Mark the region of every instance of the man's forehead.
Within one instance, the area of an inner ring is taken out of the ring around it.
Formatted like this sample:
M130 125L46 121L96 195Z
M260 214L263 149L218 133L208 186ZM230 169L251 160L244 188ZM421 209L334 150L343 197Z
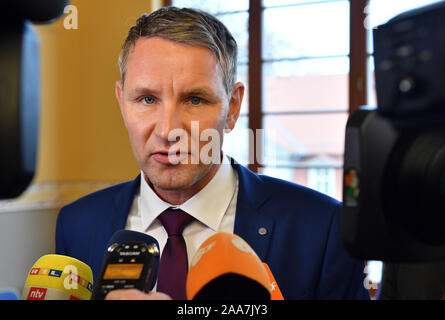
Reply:
M152 37L145 39L139 39L136 43L133 49L129 54L127 59L126 66L127 71L133 67L134 71L142 71L148 69L156 70L160 68L177 69L191 69L195 71L210 69L214 72L222 72L222 67L211 50L202 46L189 45L157 37Z
M149 37L144 37L137 39L134 45L130 51L129 56L136 54L141 54L155 52L153 53L162 52L168 50L181 50L199 52L203 55L207 55L215 59L219 63L217 55L208 47L204 45L194 44L181 41L174 40L159 36L151 36Z
M132 82L131 87L144 87L148 86L153 88L167 79L177 79L182 78L190 80L199 87L204 87L207 85L213 86L215 81L222 82L223 76L221 67L214 56L213 52L206 48L198 46L191 46L157 37L138 40L133 51L128 57L126 71L126 82Z

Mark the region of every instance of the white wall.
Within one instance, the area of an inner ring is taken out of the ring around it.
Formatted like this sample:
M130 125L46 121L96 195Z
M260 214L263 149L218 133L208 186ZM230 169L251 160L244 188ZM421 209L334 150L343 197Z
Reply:
M33 182L21 196L15 199L7 200L0 200L0 292L4 289L14 289L20 296L29 271L32 266L41 256L55 253L55 234L56 222L58 213L63 206L85 195L110 186L117 182L77 181L75 182Z
M27 209L17 210L17 208L5 206L0 206L0 290L7 288L14 289L17 293L21 294L29 270L39 257L46 254L54 253L55 247L55 228L58 209Z

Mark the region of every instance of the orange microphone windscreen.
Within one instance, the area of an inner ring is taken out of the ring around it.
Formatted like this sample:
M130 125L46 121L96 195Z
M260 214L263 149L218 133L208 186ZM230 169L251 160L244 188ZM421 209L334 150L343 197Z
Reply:
M192 259L187 278L186 290L188 299L193 300L208 299L212 300L217 299L243 300L250 299L257 299L270 300L270 282L269 277L265 268L261 261L254 251L243 239L236 235L224 232L220 232L207 239L200 247Z
M267 264L268 263L263 263L264 266L267 272L269 277L270 283L271 300L284 300L284 298L280 289L279 288L277 283L272 273L272 272Z

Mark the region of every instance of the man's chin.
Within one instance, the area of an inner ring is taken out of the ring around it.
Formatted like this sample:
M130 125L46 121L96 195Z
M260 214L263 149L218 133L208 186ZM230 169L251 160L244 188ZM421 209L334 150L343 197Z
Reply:
M185 190L191 187L198 179L193 177L197 176L192 173L193 168L185 168L184 165L179 165L170 167L162 172L153 172L145 173L145 178L151 187L157 189L166 191L181 190Z
M192 188L195 184L208 175L212 166L207 166L188 164L180 164L173 166L165 167L159 170L153 170L153 167L150 168L151 170L144 171L145 179L153 189L156 189L164 191L184 191Z
M152 183L152 187L154 187L159 190L166 191L178 191L187 190L192 185L194 185L192 183L186 184L188 183L178 182L171 182L157 181L154 183Z

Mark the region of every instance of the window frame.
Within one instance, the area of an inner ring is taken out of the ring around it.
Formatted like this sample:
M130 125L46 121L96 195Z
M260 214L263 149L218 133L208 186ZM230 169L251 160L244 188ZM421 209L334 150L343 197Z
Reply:
M255 130L263 129L263 117L274 114L269 111L265 111L263 97L263 65L266 61L262 59L263 17L263 12L265 9L262 4L262 0L249 0L248 19L248 29L249 33L248 48L248 79L249 83L248 88L249 93L248 120L248 128L254 132L258 132ZM349 114L353 113L358 107L367 103L367 35L364 23L366 17L365 8L369 0L349 0L350 10L349 20L350 26L349 81L349 103L348 110ZM253 146L249 146L249 150L253 150L249 156L249 169L258 173L262 166L258 161L254 155L263 154L263 150L264 140L262 135L254 135ZM162 0L162 6L168 6L173 5L171 0ZM331 110L326 113L339 112L345 112L341 110ZM302 111L296 111L294 112L286 112L286 114L298 114ZM309 5L318 3L306 3L298 5Z

